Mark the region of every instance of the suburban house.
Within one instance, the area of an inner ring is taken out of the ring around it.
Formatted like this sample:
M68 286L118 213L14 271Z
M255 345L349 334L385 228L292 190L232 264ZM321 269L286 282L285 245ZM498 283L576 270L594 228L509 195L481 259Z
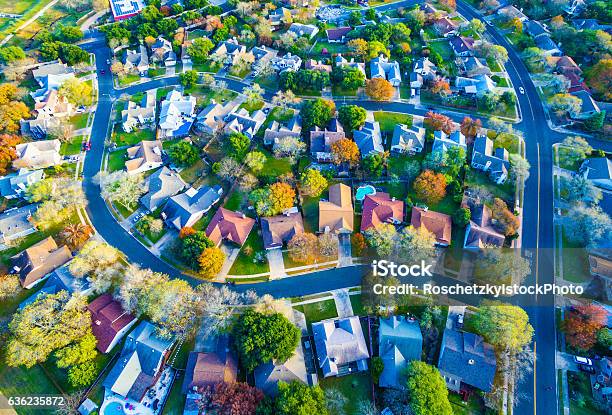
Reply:
M192 96L183 96L180 91L174 89L168 93L164 101L161 102L161 108L159 118L159 127L163 137L181 137L187 135L195 119L196 98Z
M278 391L278 382L281 381L287 383L294 381L301 382L305 384L309 384L309 378L306 367L302 345L300 341L297 347L294 354L284 362L276 361L272 360L257 367L254 372L255 386L269 396L275 396Z
M273 67L277 72L290 71L294 72L299 70L302 64L302 60L299 56L291 54L289 51L287 54L281 57L276 55L271 61Z
M485 343L482 337L469 332L457 331L453 329L445 329L442 341L438 363L440 373L446 382L448 389L458 393L465 390L466 386L478 389L484 392L491 391L496 370L496 357L493 347L489 344Z
M461 59L461 63L463 67L463 71L467 78L474 77L478 75L484 75L491 76L492 72L490 68L480 58L469 56Z
M422 227L434 235L436 240L436 245L447 247L451 242L452 222L451 217L445 214L422 208L416 206L412 208L411 219L411 224L414 228L419 229Z
M345 43L347 40L346 36L353 30L351 26L345 26L339 27L334 28L326 29L326 33L328 42L333 43Z
M312 130L310 132L310 149L312 157L319 162L330 162L333 160L333 156L331 152L331 145L338 141L345 138L345 133L341 124L337 118L333 118L327 128L322 130L317 126Z
M408 364L412 361L421 359L423 344L423 338L419 324L416 319L405 316L397 316L393 315L387 318L379 318L380 323L378 340L379 346L379 354L384 364L384 368L379 378L379 386L391 388L404 388L406 383L405 374Z
M275 10L270 12L268 16L268 21L272 27L272 31L278 30L292 23L293 19L293 15L297 14L297 9L288 9L285 7L280 7Z
M20 309L30 304L43 295L53 295L58 293L61 291L65 291L69 294L73 294L78 293L84 296L88 296L93 292L94 288L90 283L87 278L77 278L70 272L69 268L70 262L67 263L52 271L44 282L43 286L38 290L36 294L30 296L20 303L19 307Z
M122 119L122 127L124 131L128 133L133 131L136 129L145 127L151 125L155 122L156 108L157 99L156 98L156 89L147 91L140 104L138 104L132 101L128 101L127 108L121 111Z
M217 48L211 55L216 56L223 57L226 64L230 64L233 65L238 64L242 61L246 62L251 63L255 61L254 55L250 52L247 51L247 47L239 43L239 42L236 38L232 38L225 41L221 42Z
M143 9L145 8L145 2L142 0L110 0L111 11L114 19L116 21L127 19L136 15Z
M264 247L266 250L270 249L281 248L284 244L288 242L296 235L304 232L304 228L302 216L296 207L290 209L282 214L271 217L261 217L261 224Z
M488 75L484 74L479 74L481 75L476 75L471 78L461 77L456 77L455 82L455 87L459 90L465 94L472 95L481 96L487 93L495 91L496 84Z
M254 219L248 217L240 212L236 212L220 207L211 220L206 230L206 236L218 246L224 240L229 241L241 247L246 241L255 223Z
M319 200L319 232L324 233L330 232L347 233L353 232L354 216L351 191L350 187L340 182L329 187L328 194L329 192L328 200Z
M564 6L563 10L570 15L576 15L580 13L585 9L586 5L585 1L583 0L571 0ZM586 19L589 20L595 20L593 19Z
M159 36L156 40L151 46L151 61L156 62L163 63L165 67L171 67L176 65L177 55L173 50L171 42L164 38Z
M581 107L578 113L570 113L571 117L575 119L582 120L587 119L600 112L601 111L598 105L594 100L589 92L583 90L582 90L571 93L571 94L581 100Z
M288 137L300 138L302 129L301 120L301 116L297 115L288 121L286 125L282 124L275 120L273 121L265 131L263 141L265 145L272 145L278 142L278 140Z
M125 163L126 171L130 174L138 174L150 170L155 169L163 165L162 150L162 144L160 140L150 141L144 140L136 145L127 149L126 155L128 159Z
M470 37L454 36L449 39L449 43L453 51L456 56L466 57L469 56L473 56L474 52L473 48L474 44L474 39Z
M223 105L212 100L210 104L201 110L197 115L195 125L195 130L208 134L215 134L223 126L224 120L229 113L233 111L236 105L234 101L228 103Z
M17 144L15 149L17 157L13 162L13 168L18 169L25 168L33 170L40 169L60 164L62 163L62 158L59 152L61 147L61 142L57 139L52 140L36 141L25 143Z
M185 394L202 392L207 388L211 388L221 382L230 383L235 383L237 379L238 365L237 357L230 347L228 335L221 334L214 337L209 351L203 352L190 351L185 372L185 377L182 384L182 393Z
M32 216L36 211L39 205L35 204L31 204L23 207L9 209L1 213L0 214L0 244L5 245L15 239L23 237L35 232L37 231L31 220Z
M30 94L36 103L46 100L47 96L53 91L57 91L64 82L69 79L74 78L74 69L61 62L55 62L57 63L46 64L36 67L38 68L32 70L32 75L35 81L39 84L40 88Z
M156 326L146 321L142 321L127 337L120 356L108 374L102 384L108 392L114 393L122 397L136 401L141 401L149 389L154 385L163 371L163 367L175 340L162 338L156 335Z
M423 57L414 62L413 69L410 75L410 87L416 89L420 89L425 82L431 82L435 80L437 75L437 67L434 63L430 61L428 57Z
M140 203L144 208L150 212L153 212L164 204L168 198L174 196L185 189L187 185L183 180L179 174L164 166L146 178L144 183L146 192L140 199Z
M394 129L392 138L390 151L393 153L402 154L406 153L411 154L422 152L425 146L425 128L413 125L409 127L403 124L397 124Z
M149 59L147 49L145 45L141 44L135 49L127 49L124 55L123 60L124 70L127 72L136 72L140 74L145 73L149 68Z
M396 225L402 223L404 219L404 202L395 198L391 198L388 193L378 192L375 194L366 195L363 201L362 210L362 214L361 231L363 232L371 228L376 227L384 223L387 223Z
M52 89L46 96L35 103L34 108L37 114L37 119L41 119L53 117L60 118L66 117L72 115L74 112L74 107L65 96L60 96L58 90Z
M8 199L25 198L27 189L31 185L44 179L45 175L43 170L30 170L23 168L14 173L1 177L0 178L0 196Z
M384 148L382 142L382 137L379 122L366 121L360 130L353 131L353 138L359 149L361 157L364 158L371 155L380 154L384 152Z
M447 16L442 16L432 21L434 29L438 34L446 37L452 34L457 35L458 24Z
M464 135L459 131L455 131L448 135L444 132L440 130L434 132L434 140L432 148L432 152L440 151L445 152L451 147L460 147L467 151L466 139Z
M225 119L226 125L224 130L228 133L238 133L243 134L249 138L252 139L261 127L265 121L267 116L262 110L255 110L251 116L248 110L244 108L241 108L228 114Z
M514 6L513 5L509 5L498 9L496 13L504 17L509 20L514 18L518 18L523 22L528 21L529 19L524 13Z
M269 62L278 55L278 51L274 49L268 47L264 45L260 46L256 46L251 49L251 53L253 54L254 58L254 62Z
M539 22L534 20L529 20L531 21L526 21L523 25L523 31L534 39L540 36L550 36L550 31L546 28Z
M341 376L356 372L368 370L367 361L369 354L358 315L350 317L324 320L316 323L312 323L312 330L317 357L318 364L323 373L324 377L337 376Z
M471 213L471 219L466 228L464 244L465 249L477 250L487 247L485 246L503 247L505 239L505 236L499 232L493 227L492 220L492 214L490 208L484 204L478 204L480 205L470 207Z
M19 275L20 282L23 288L30 289L40 281L48 276L52 271L65 264L73 258L70 249L64 245L59 248L54 239L50 236L19 253L11 258L11 272Z
M334 62L336 66L340 66L342 67L346 66L350 68L355 68L359 70L359 71L363 73L364 77L366 76L365 63L361 62L355 62L354 58L353 58L349 61L345 58L344 58L340 53L335 56Z
M478 135L475 140L472 155L471 166L476 169L487 173L493 182L499 184L503 184L507 179L510 166L509 159L509 153L505 148L501 147L494 149L494 142L484 135Z
M109 294L103 294L91 302L87 307L91 315L92 325L92 331L97 340L96 348L102 353L107 353L112 350L137 321L135 317L123 309L122 305Z
M594 184L594 185L603 189L612 191L612 161L605 157L599 157L595 158L587 158L582 164L580 168L580 172L583 176Z
M321 60L309 59L308 59L305 64L305 69L318 71L330 73L332 72L332 67L331 65L323 64Z
M547 35L543 35L534 39L537 47L543 51L545 55L550 55L557 56L562 54L562 52L557 45L551 38L551 37Z
M299 37L306 37L311 40L319 31L318 27L314 25L308 24L303 24L295 22L289 27L288 31L294 33Z
M583 72L582 70L571 57L565 55L558 57L549 57L548 61L554 66L556 71L561 74L568 76L569 73L573 73L582 79Z
M402 80L400 67L398 61L389 61L389 59L383 55L380 56L371 60L370 64L371 78L380 78L385 79L391 83L395 87L399 86Z
M177 230L181 230L182 228L191 226L201 218L205 214L219 201L223 192L222 187L218 185L211 187L206 185L197 190L191 187L184 192L176 195L169 198L161 214L163 219L170 225L174 226Z
M612 25L601 24L595 19L572 19L571 24L578 30L601 30L605 31L609 33L612 28ZM574 3L580 2L584 5L583 0L574 0Z

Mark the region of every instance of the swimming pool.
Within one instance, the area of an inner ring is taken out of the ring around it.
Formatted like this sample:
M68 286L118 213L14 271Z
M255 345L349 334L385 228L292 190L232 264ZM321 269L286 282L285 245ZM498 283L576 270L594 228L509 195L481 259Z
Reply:
M123 409L122 404L120 401L112 401L107 404L108 405L104 408L103 415L125 415L125 413Z
M363 185L365 186L361 186L356 190L355 199L358 201L363 201L364 198L368 195L372 195L376 194L376 189L371 185Z

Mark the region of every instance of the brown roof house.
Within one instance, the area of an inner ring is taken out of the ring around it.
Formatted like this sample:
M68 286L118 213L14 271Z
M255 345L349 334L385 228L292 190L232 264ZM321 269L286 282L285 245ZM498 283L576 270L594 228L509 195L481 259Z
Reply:
M229 340L227 335L221 335L215 338L216 341L213 349L209 352L191 352L189 355L184 380L182 386L182 393L187 394L193 392L201 392L208 387L213 387L220 382L231 383L236 382L237 376L237 358L229 346Z
M12 272L19 274L20 283L24 288L28 289L32 288L35 284L47 277L51 272L63 265L72 259L72 254L67 246L58 247L55 241L52 237L48 237L11 258L12 268Z
M303 233L304 229L302 216L296 207L289 209L281 215L270 217L261 217L261 223L264 245L264 249L273 249L282 247L284 243L289 242L294 235Z
M211 220L206 230L206 235L218 246L224 239L232 242L240 246L244 244L255 223L254 219L248 217L240 212L236 212L220 207Z
M91 315L92 323L92 331L97 340L97 349L103 353L109 353L137 321L135 317L124 310L120 303L114 299L110 294L104 294L93 300L88 306Z
M162 157L162 143L158 140L153 141L142 141L137 145L127 149L127 156L129 160L126 161L125 166L128 173L133 174L142 173L159 167L163 164Z
M373 227L376 227L383 223L400 224L404 219L404 202L395 198L391 198L388 193L378 192L375 194L366 196L363 202L362 215L361 232L365 231Z
M451 241L452 220L450 216L445 214L413 206L411 218L411 225L415 228L419 228L423 227L435 235L437 245L444 246L449 246Z
M344 138L345 138L345 133L343 128L338 119L334 117L326 129L320 129L317 125L310 133L310 149L312 157L316 159L319 162L330 162L333 160L333 156L331 152L331 146L336 142Z
M286 383L297 381L305 384L309 384L310 378L307 372L302 345L300 341L293 356L284 362L271 360L257 367L254 372L255 386L263 391L267 395L276 395L278 391L278 382L282 381Z
M319 232L330 232L349 233L353 232L354 215L352 202L351 189L349 186L340 183L330 186L328 201L323 200L319 201Z
M485 205L480 205L471 209L472 214L470 222L466 229L466 234L464 242L464 248L469 249L479 249L488 246L502 247L504 243L505 239L504 235L495 230L492 225L490 208Z

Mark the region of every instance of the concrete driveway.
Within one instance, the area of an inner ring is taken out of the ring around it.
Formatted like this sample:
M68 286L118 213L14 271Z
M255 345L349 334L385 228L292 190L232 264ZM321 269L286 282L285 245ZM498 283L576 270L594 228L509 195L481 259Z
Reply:
M353 264L351 243L350 238L350 234L339 234L338 237L338 267L349 266Z
M285 277L286 275L282 251L280 248L274 248L266 251L267 258L269 263L270 271L270 279L274 279L281 278Z
M349 317L354 315L348 289L341 289L332 291L332 293L336 306L339 318Z
M574 356L568 353L557 351L556 358L557 368L565 370L573 371L577 372L579 370L578 366L574 360Z

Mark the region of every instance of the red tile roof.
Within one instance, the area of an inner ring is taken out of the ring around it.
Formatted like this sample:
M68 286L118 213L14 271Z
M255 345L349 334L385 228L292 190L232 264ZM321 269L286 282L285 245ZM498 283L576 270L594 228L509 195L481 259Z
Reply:
M364 231L370 228L379 226L380 224L385 223L402 222L404 217L404 202L390 197L388 193L379 192L373 195L367 195L363 201L362 216L361 231Z
M103 353L107 352L108 347L114 340L118 333L135 320L135 317L123 310L121 304L113 299L110 294L104 294L91 302L88 306L92 320L92 330L94 335L98 341L97 348Z
M255 223L254 219L247 217L242 212L236 212L223 208L219 208L206 229L206 234L217 246L224 238L241 246L242 247Z
M423 227L435 235L436 241L440 244L449 245L451 241L451 235L452 225L451 216L441 213L416 207L413 206L411 218L411 225L416 228Z

